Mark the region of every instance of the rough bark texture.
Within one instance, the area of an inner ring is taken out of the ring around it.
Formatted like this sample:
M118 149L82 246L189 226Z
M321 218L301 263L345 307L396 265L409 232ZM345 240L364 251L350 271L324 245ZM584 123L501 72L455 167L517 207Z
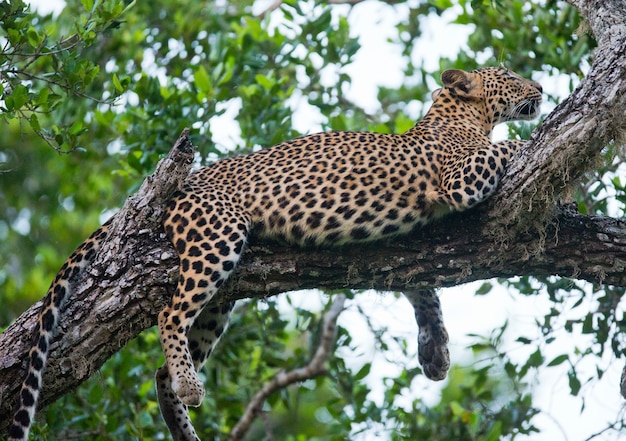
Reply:
M366 246L305 250L269 242L252 242L235 275L216 301L247 297L261 297L303 288L370 288L401 291L407 287L448 286L486 278L520 275L558 275L617 285L626 285L626 221L603 217L583 216L556 205L559 195L594 165L594 158L608 141L621 139L626 111L626 5L623 0L572 0L588 21L599 44L591 70L576 91L555 110L535 133L532 141L511 166L499 192L492 200L472 212L455 215L404 238ZM143 330L155 324L157 315L172 293L177 272L177 257L161 231L160 222L165 201L188 173L193 153L184 132L168 157L115 217L107 241L97 260L86 274L61 321L61 333L53 346L45 377L41 405L45 406L74 388L97 371L107 359ZM0 428L4 428L9 418L13 401L20 384L25 357L40 304L36 304L26 312L0 336Z
M584 174L593 167L600 152L610 142L623 143L626 132L626 53L626 3L622 0L570 0L588 23L598 44L590 71L572 94L568 97L545 119L540 128L534 132L532 141L507 170L499 192L489 203L491 210L491 221L486 224L485 232L503 240L507 240L532 227L540 229L555 213L555 202L578 182Z
M154 324L155 308L162 308L168 296L172 296L172 252L166 252L168 242L161 230L161 221L165 204L189 173L194 154L186 129L168 156L160 162L154 175L148 177L135 195L131 196L112 220L110 233L93 265L85 273L72 300L60 321L60 333L52 347L51 361L46 370L41 404L45 406L93 375L106 360L140 332ZM21 379L32 334L42 302L38 302L15 321L0 337L0 428L5 429ZM166 266L161 261L161 257L170 259Z

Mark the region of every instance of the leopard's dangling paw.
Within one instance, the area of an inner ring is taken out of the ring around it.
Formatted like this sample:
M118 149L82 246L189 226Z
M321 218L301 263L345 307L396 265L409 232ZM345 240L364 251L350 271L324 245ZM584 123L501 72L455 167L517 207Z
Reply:
M418 359L423 369L425 375L431 380L438 381L445 379L450 366L450 358L448 346L449 337L443 321L443 316L440 301L434 289L427 289L426 290L408 291L404 293L407 298L413 306L415 315L419 330L418 339Z

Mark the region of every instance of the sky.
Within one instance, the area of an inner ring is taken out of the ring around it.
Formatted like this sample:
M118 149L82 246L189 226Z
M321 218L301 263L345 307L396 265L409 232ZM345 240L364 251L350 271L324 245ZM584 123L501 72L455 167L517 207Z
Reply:
M453 363L469 363L472 359L468 346L476 340L469 335L485 335L508 320L509 326L505 346L513 358L522 361L528 356L527 348L513 340L519 335L537 335L535 320L546 314L551 306L546 296L520 296L499 286L484 296L474 296L482 281L440 291L445 321L450 337L450 350ZM618 387L623 361L608 358L602 362L609 368L603 378L591 387L583 388L585 411L580 415L582 400L570 396L565 365L543 370L534 391L535 404L547 412L533 421L542 430L541 437L518 437L517 440L579 441L604 428L624 406ZM392 6L367 0L354 6L348 15L349 6L344 5L337 9L348 16L353 30L359 35L362 48L348 72L354 78L348 96L371 113L377 110L376 90L378 86L397 87L402 83L402 61L399 49L386 40L392 36L399 6L394 10ZM355 370L368 360L375 360L369 381L376 389L374 396L384 391L379 379L400 368L384 359L390 355L377 353L371 343L372 337L364 320L357 310L357 305L366 311L374 324L388 328L389 336L404 337L409 343L409 353L417 354L416 336L417 330L411 307L403 298L369 291L357 296L340 318L340 324L352 331L355 342L359 344L359 353L351 357ZM423 20L423 34L413 55L423 61L426 68L436 69L440 56L453 57L473 29L449 23L454 11L450 11L441 17ZM239 138L237 126L232 120L238 109L235 103L224 115L211 121L217 142L225 146L236 145ZM296 102L294 125L302 133L321 130L321 118ZM556 345L549 346L547 358L584 347L589 341L588 337L563 333ZM414 381L411 393L431 403L437 402L441 385L424 379ZM538 73L532 78L542 83L545 91L565 97L568 92L567 82ZM289 295L294 305L318 309L324 296L314 290ZM43 12L62 10L63 2L58 0L36 0L31 3ZM274 0L263 0L256 3L255 10L263 10ZM588 363L578 369L592 373L596 367ZM408 367L417 365L416 356L405 360ZM498 138L506 137L506 130L502 127L494 136ZM365 434L358 441L379 439L373 435ZM285 299L283 306L286 311L292 308ZM621 438L613 435L602 440L616 440ZM544 106L544 114L550 110L550 106Z

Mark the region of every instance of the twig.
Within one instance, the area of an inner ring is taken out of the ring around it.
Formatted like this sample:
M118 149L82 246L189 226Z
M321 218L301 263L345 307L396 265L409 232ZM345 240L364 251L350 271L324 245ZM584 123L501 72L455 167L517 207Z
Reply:
M604 428L595 433L592 434L583 441L591 441L602 435L607 432L612 430L618 432L622 427L623 429L623 423L620 428L618 425L619 424L616 420L616 422L611 423Z
M0 52L0 55L7 57L12 57L33 58L38 59L38 57L56 55L70 50L79 45L83 40L75 34L57 43L60 48L50 50L44 53L41 52L42 49L46 40L42 42L35 52L20 52L15 49L9 52L6 45ZM65 47L60 46L67 42L71 43ZM32 61L27 64L31 65Z
M229 437L229 441L237 441L242 440L257 416L260 414L264 401L273 393L291 384L314 378L327 372L326 371L324 364L330 355L336 338L336 325L337 319L343 308L344 303L346 299L345 295L340 294L334 296L333 304L324 316L322 332L319 345L313 357L307 365L287 372L283 371L279 372L275 377L253 396L242 416L231 432Z

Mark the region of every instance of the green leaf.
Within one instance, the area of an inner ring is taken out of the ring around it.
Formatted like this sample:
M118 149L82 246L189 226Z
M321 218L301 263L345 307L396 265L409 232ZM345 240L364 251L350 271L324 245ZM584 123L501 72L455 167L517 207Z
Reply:
M331 22L332 18L332 8L326 8L320 15L317 19L310 23L311 31L312 34L318 34L327 30Z
M568 376L569 384L571 395L576 396L579 392L581 388L581 383L577 376L575 371L573 369L568 372Z
M407 117L405 113L400 112L396 118L395 123L395 133L403 133L409 130L415 125L415 121L412 119Z
M485 295L489 293L493 287L493 285L489 282L485 282L476 290L475 294L478 295Z
M114 73L113 72L112 79L115 88L119 93L123 93L125 89L124 88L120 82L116 74Z
M271 78L267 76L260 74L255 75L255 79L266 91L270 92L275 84L277 82Z
M13 111L20 110L28 101L28 90L23 84L18 84L13 90L10 96L6 100L6 104L9 111Z
M449 406L453 414L456 416L462 415L465 411L464 407L456 401L451 401L453 402L450 402Z
M532 367L536 367L540 366L543 362L544 358L539 348L529 357L528 361L528 365Z
M44 36L40 34L39 33L35 28L31 26L31 27L28 28L27 35L28 40L30 45L34 47L35 48L39 47L44 38Z
M143 157L143 152L139 150L134 150L136 151L129 152L128 157L127 155L128 164L133 168L138 171L142 171L141 163L142 162L140 162Z
M47 107L50 90L49 88L42 88L39 93L37 100L37 105Z
M212 91L211 80L207 72L203 66L199 66L194 73L194 80L195 84L199 91L204 92L202 93L207 94Z
M41 132L41 127L36 113L32 113L29 119L29 121L30 125L33 130L38 133Z
M235 58L231 56L227 58L226 63L220 63L219 68L224 71L218 74L219 79L217 83L219 87L220 86L231 80L233 76L235 64Z
M371 367L371 363L367 363L355 374L354 379L355 381L359 381L366 377L370 373Z
M503 425L502 421L495 421L494 425L493 426L485 439L485 441L496 441L501 438L500 437L502 434L502 425Z
M83 125L82 121L76 121L71 127L69 130L69 134L74 135L76 135L80 133L83 129Z
M569 355L567 354L561 354L548 363L547 366L552 367L550 366L555 366L559 365L568 360L569 360Z
M588 313L583 320L583 324L582 329L583 334L590 334L596 332L594 331L593 320L593 313Z

